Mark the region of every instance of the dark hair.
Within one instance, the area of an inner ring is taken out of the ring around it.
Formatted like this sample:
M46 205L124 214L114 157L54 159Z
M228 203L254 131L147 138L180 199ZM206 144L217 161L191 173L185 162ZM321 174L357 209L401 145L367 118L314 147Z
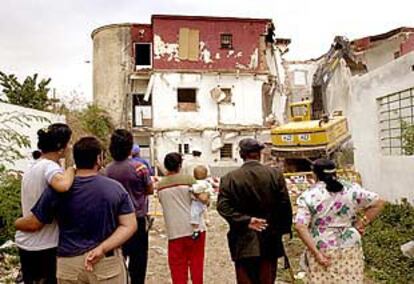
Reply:
M241 150L239 152L240 157L244 160L260 160L261 158L261 152L259 151L252 152L248 152Z
M182 164L182 155L176 152L172 152L172 153L167 154L164 159L164 165L167 170L171 172L178 172Z
M73 151L73 155L76 166L79 169L91 169L95 166L97 161L97 157L102 153L102 148L101 144L97 138L93 137L83 137L74 144Z
M343 189L343 185L337 180L336 171L336 166L334 162L330 160L326 159L319 159L315 161L314 161L312 165L313 172L314 172L318 179L318 180L323 181L326 185L326 189L330 192L338 192L342 190Z
M40 149L42 153L55 152L60 150L66 148L67 145L71 137L72 133L71 129L66 124L60 123L55 123L46 128L38 130L37 134L38 136L38 149Z
M32 157L35 161L36 160L40 158L42 154L39 150L36 150L32 152Z
M113 133L111 137L109 149L112 157L115 161L122 161L126 160L131 153L131 152L133 145L133 138L132 133L124 129L118 129L113 132Z

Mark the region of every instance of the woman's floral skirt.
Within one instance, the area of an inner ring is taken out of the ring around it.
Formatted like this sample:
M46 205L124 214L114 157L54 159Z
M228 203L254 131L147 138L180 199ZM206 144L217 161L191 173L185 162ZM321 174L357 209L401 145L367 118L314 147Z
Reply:
M364 275L364 260L362 248L361 246L333 249L326 250L325 254L331 258L331 265L326 268L318 263L312 253L306 252L305 257L305 261L307 268L308 283L326 284L359 283L363 283Z

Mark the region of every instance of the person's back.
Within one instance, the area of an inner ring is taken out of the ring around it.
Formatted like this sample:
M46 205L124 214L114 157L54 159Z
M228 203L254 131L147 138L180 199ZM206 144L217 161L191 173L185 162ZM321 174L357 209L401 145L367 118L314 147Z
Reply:
M151 181L148 174L149 170L144 164L137 162L129 160L122 161L114 161L109 164L105 169L105 175L110 178L115 180L121 183L130 195L133 202L138 217L143 217L147 215L148 211L148 195L146 191L146 186L151 183ZM145 174L139 174L140 171L145 171Z
M46 194L55 195L49 199L56 201L55 210L55 215L60 229L58 251L58 256L77 256L89 251L111 235L115 230L118 225L117 217L120 209L120 204L128 203L128 195L121 185L117 182L107 177L96 175L97 176L79 177L75 178L73 185L69 191L65 193L58 193L49 187Z
M192 235L191 216L190 212L191 210L191 186L195 181L191 176L178 174L164 177L160 180L158 192L161 205L163 206L164 216L165 221L169 238L172 239L180 238L185 236ZM204 225L202 225L203 230L205 230Z
M60 229L59 236L57 268L56 277L60 283L92 283L99 283L103 280L121 284L125 283L126 273L122 256L118 248L131 237L136 230L136 222L134 208L128 194L120 183L98 174L100 168L102 164L102 147L99 141L93 137L83 137L73 146L73 155L77 167L75 179L68 191L58 192L50 187L46 188L28 216L20 218L15 222L16 229L27 231L33 231L40 230L44 225L52 223L56 219Z
M135 210L138 229L135 233L123 246L123 254L128 260L128 270L132 284L141 284L145 282L148 259L148 252L149 238L148 233L151 222L148 215L148 195L153 194L153 187L151 177L151 173L149 165L134 160L135 158L129 159L130 155L139 157L140 149L138 145L133 145L133 136L131 132L125 129L116 129L111 136L109 149L113 160L105 169L104 173L109 177L119 182L124 186L132 200Z
M229 173L221 179L217 205L218 212L229 224L228 243L232 259L235 263L237 283L261 283L266 284L274 283L276 278L277 258L284 255L282 240L282 235L291 231L292 211L288 194L283 175L276 170L263 165L259 162L264 145L254 139L248 138L239 141L240 155L244 162L241 168Z
M23 216L27 216L30 212L31 208L33 207L40 197L55 173L63 171L58 164L53 161L46 159L37 159L33 164L24 174L22 179L21 200L22 210ZM16 232L15 241L19 247L28 250L41 250L56 247L58 242L58 228L56 222L45 225L41 230L34 232L24 232L18 231Z
M282 174L275 169L264 165L257 161L248 161L240 168L229 173L221 179L221 187L227 187L232 183L233 196L233 201L236 209L248 215L266 219L269 225L266 231L269 232L284 234L290 232L291 220L280 216L281 213L289 211L290 205L289 199L286 199L286 191L285 182Z
M199 284L203 283L204 256L204 250L206 235L204 222L201 222L199 229L200 232L196 239L192 239L193 231L191 223L191 186L196 182L192 176L180 174L182 162L182 156L178 153L168 153L164 160L164 165L167 171L167 176L162 178L159 184L158 193L163 210L164 219L166 224L168 237L168 261L171 272L172 283L187 283L190 271L191 279L193 284Z

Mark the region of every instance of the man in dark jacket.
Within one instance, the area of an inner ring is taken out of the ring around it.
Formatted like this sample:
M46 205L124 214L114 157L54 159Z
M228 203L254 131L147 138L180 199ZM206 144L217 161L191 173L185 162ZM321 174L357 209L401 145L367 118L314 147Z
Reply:
M244 161L242 167L224 176L221 180L217 206L218 212L230 224L230 230L228 234L228 240L231 256L235 264L237 279L237 283L258 283L263 284L272 283L276 280L277 259L284 255L281 235L291 233L292 215L292 210L286 185L282 174L275 169L262 165L259 161L264 145L253 139L248 138L239 141L240 155Z

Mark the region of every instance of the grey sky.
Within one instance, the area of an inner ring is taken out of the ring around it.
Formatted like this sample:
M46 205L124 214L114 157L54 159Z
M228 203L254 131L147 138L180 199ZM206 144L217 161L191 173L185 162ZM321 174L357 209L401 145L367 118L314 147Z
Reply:
M276 25L276 36L292 38L288 59L306 59L319 56L328 49L335 35L344 35L351 39L384 32L402 26L414 26L413 8L414 2L410 0L376 1L360 0L335 1L321 0L254 0L209 0L205 1L185 0L149 0L145 1L107 0L2 0L0 12L0 70L23 77L36 72L42 76L52 78L52 86L57 88L57 93L67 95L74 91L88 99L92 98L92 65L84 62L92 59L92 42L90 36L93 29L106 24L124 22L136 22L149 23L151 14L178 14L272 18Z

